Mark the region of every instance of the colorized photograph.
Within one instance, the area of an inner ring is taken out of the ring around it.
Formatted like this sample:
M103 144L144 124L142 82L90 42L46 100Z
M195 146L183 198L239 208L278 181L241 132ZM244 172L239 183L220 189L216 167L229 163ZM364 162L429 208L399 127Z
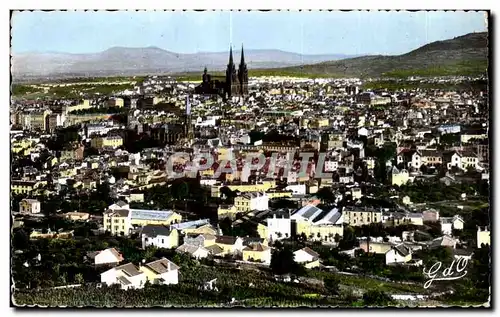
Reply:
M11 306L27 308L151 308L343 308L406 307L415 308L456 307L491 308L490 113L491 91L489 77L490 63L489 11L329 11L269 10L71 11L11 10L10 51L10 246Z

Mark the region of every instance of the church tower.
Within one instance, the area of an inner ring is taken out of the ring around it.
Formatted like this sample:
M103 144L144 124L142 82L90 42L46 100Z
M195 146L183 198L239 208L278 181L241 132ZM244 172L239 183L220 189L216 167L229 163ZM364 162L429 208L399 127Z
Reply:
M240 87L240 95L244 96L248 95L248 71L247 66L245 62L244 55L243 45L242 44L241 55L241 59L238 72L238 76Z
M232 47L230 47L230 51L229 62L227 66L226 73L226 92L228 97L230 98L239 94L239 85L235 66L233 60Z

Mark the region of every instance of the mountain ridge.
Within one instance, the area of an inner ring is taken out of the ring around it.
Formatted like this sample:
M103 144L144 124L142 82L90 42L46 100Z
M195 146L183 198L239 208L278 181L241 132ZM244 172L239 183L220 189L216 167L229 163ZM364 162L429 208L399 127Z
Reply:
M159 72L172 73L190 71L202 72L205 66L214 71L224 70L228 62L229 52L215 52L193 53L186 54L173 52L156 47L139 48L121 47L112 47L101 52L84 54L48 53L21 53L12 55L12 71L13 77L20 77L28 75L43 76L70 74L88 75L97 74L101 75L112 74L134 75L138 73ZM292 66L307 63L313 63L350 57L354 55L336 54L314 55L305 55L277 50L263 50L245 50L245 59L249 68L266 68ZM240 52L234 50L233 55L235 61L239 62Z
M356 56L341 54L328 54L306 55L278 50L245 50L245 58L250 71L269 70L270 73L283 73L320 76L367 77L395 75L399 72L406 74L464 74L485 72L487 67L488 51L488 34L484 32L467 34L446 40L431 42L404 54L396 55L374 55ZM80 54L56 53L30 54L12 54L12 74L14 78L43 76L44 77L69 75L76 76L141 75L149 73L159 73L174 74L194 72L202 72L205 67L214 72L225 70L228 59L228 52L176 53L153 46L145 48L134 48L117 46L98 53ZM233 50L234 61L239 63L240 55L239 50Z

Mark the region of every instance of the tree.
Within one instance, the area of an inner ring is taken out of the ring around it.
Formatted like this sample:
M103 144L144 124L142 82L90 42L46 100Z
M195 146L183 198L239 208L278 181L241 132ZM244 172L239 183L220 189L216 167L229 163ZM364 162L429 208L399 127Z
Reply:
M363 298L364 304L368 306L385 307L390 305L394 303L391 297L382 291L376 290L370 290L363 294Z
M334 240L337 244L341 239L341 237L337 232L334 237Z
M325 203L332 203L334 202L336 198L332 191L331 192L331 188L325 187L322 188L317 191L316 196Z
M420 168L420 170L423 174L427 174L428 173L428 169L426 165L424 164L422 164Z
M221 198L227 202L228 203L234 203L234 199L237 195L236 196L236 192L232 191L229 187L225 186L224 186L220 188L220 192Z
M189 197L189 187L187 183L183 181L180 182L172 184L172 194L173 192L175 198L179 200L183 200Z
M339 286L339 280L335 276L329 275L328 275L323 280L325 288L330 292L333 293L338 294Z
M85 282L85 281L82 274L81 273L77 273L74 277L74 279L75 283L80 284L86 283Z
M303 271L303 267L296 263L294 257L293 253L289 247L286 246L281 249L276 250L272 255L271 260L270 266L273 273L280 275L286 274L293 273L300 275Z
M227 217L219 221L219 227L224 235L232 235L233 230L232 226L232 222L230 218Z
M346 227L344 231L344 235L338 246L340 250L348 250L360 245L354 233L354 230L350 227Z
M306 241L307 239L307 237L305 233L303 231L299 236L299 240L302 241Z
M22 250L28 248L30 243L29 237L27 233L22 229L19 230L18 230L13 234L13 238L12 243L15 250Z

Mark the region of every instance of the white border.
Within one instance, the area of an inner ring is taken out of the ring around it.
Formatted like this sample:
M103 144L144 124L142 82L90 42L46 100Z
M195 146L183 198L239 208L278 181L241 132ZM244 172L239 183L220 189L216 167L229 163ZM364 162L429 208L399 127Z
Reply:
M7 9L69 9L103 9L163 9L167 8L172 9L291 9L387 9L492 9L492 14L500 12L495 10L500 2L477 0L472 2L463 0L446 1L422 0L411 2L393 1L389 0L367 1L353 0L337 3L325 0L319 1L306 1L282 0L278 1L262 0L244 1L240 0L224 1L188 0L171 2L163 1L141 0L140 2L124 0L92 0L80 1L48 0L41 1L31 0L11 1L10 5L2 1L0 15L3 23L4 40L0 42L2 49L6 54L0 59L3 88L0 92L4 116L0 116L4 121L0 126L1 131L0 136L1 148L6 150L9 142L8 137L9 80L9 61L8 57L10 53L9 40L9 13ZM5 195L1 200L4 204L3 214L4 236L1 242L3 258L1 270L2 299L1 303L2 315L18 313L34 313L31 311L15 311L8 307L11 301L7 299L10 295L9 284L10 262L7 262L10 245L7 235L10 231L8 218L10 209L9 202L9 171L8 152L0 156L2 161L0 179L2 179L1 192ZM257 313L268 315L287 314L296 312L292 310L282 311L236 311L232 310L220 311L208 311L204 314L218 315L223 314ZM328 314L344 315L358 313L353 311L326 311L322 310L317 312L309 311L297 311L301 313ZM110 313L117 316L122 316L123 311L100 311L92 312L88 310L84 312L99 315ZM177 316L201 314L201 311L181 311L169 312ZM446 311L419 310L413 313L422 314L451 313ZM497 136L500 128L496 128L493 149L498 148L497 144L500 140ZM57 311L51 310L50 312L38 311L44 314L51 313L58 314L70 312L63 310ZM496 117L499 116L500 111L495 111L493 122L499 122ZM492 43L498 40L499 34L495 31ZM463 314L473 314L477 311L464 311ZM495 228L498 228L497 224L500 216L496 216ZM384 314L384 311L369 311L373 313ZM497 80L493 92L499 87ZM495 241L492 245L496 245L498 235L495 235ZM495 186L495 194L499 194L498 190ZM134 314L138 312L127 312Z

